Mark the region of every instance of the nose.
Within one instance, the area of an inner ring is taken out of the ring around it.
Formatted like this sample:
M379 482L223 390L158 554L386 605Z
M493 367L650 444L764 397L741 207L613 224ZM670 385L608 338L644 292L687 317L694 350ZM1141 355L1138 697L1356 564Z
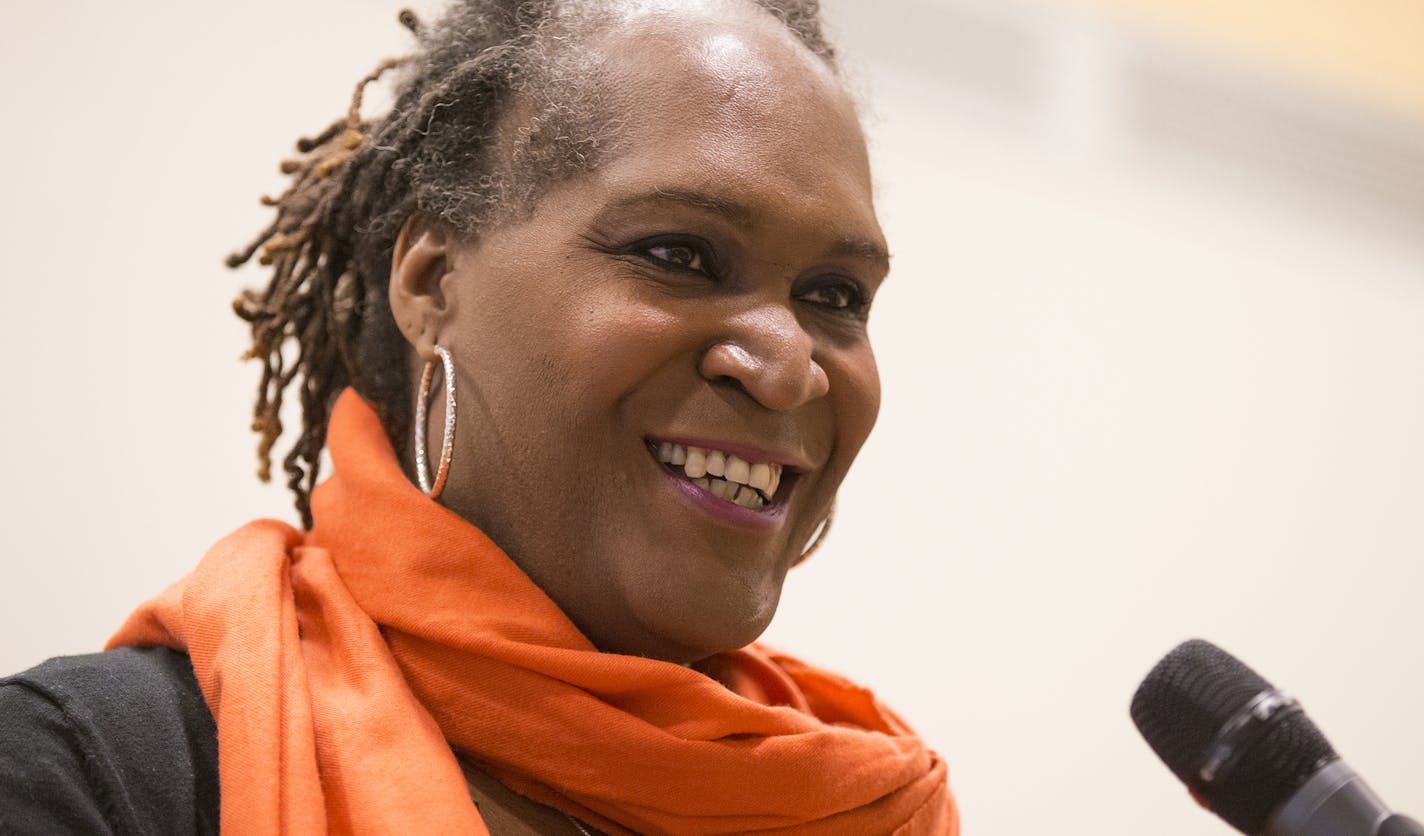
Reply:
M746 312L735 321L726 335L707 348L700 361L699 371L706 380L732 382L766 408L779 411L791 410L824 396L830 391L827 373L815 357L815 339L804 329L793 311L783 305L773 305Z

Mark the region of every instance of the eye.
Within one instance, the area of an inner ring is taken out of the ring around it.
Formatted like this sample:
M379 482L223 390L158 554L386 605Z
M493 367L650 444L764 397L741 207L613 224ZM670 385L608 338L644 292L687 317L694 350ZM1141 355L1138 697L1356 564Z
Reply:
M858 283L844 278L832 278L815 285L802 292L799 298L804 301L840 312L861 314L869 307L866 293Z
M645 245L641 251L651 260L663 266L679 270L703 273L709 273L709 259L705 257L701 248L694 244L683 242L662 242Z

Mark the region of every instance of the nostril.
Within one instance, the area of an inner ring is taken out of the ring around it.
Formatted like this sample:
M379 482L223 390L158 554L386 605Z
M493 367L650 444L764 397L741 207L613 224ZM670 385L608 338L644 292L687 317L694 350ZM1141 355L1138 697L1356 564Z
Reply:
M713 385L729 387L735 390L742 394L750 396L751 394L741 379L731 375L723 375L712 378L710 381Z

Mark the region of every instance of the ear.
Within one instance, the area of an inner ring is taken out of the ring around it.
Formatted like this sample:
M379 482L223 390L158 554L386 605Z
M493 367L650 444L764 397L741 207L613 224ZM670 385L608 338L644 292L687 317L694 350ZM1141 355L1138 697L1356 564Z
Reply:
M421 212L414 212L406 219L394 244L389 284L389 300L392 313L398 328L423 361L435 359L434 348L441 330L448 322L453 312L447 302L442 286L442 280L449 271L449 248L453 241L453 234L443 223Z

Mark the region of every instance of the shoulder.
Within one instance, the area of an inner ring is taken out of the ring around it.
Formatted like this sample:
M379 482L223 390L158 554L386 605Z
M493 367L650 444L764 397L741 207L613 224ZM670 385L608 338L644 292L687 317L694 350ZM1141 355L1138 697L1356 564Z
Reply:
M121 648L109 652L52 659L27 671L0 679L0 831L21 833L86 832L216 832L218 803L216 729L186 655L166 648Z

